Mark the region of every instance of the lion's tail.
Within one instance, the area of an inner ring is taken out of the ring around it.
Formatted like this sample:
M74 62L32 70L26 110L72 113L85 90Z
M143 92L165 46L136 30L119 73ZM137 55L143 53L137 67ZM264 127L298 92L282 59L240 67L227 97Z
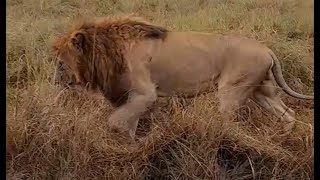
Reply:
M312 96L301 94L296 92L289 87L283 77L281 66L279 61L275 54L271 51L269 52L273 60L273 64L271 68L274 77L277 83L287 94L300 99L304 99L311 100L315 98Z

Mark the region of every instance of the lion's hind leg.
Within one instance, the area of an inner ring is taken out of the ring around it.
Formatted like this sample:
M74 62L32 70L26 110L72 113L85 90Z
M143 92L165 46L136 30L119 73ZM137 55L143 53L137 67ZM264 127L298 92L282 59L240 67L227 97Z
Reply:
M226 118L231 118L231 117L235 112L237 116L238 115L240 115L237 113L240 107L244 105L245 105L246 102L249 96L253 93L254 87L252 86L247 86L237 87L227 85L220 87L219 86L218 95L220 105L219 106L219 110L223 115Z
M252 99L254 101L259 105L265 109L279 118L286 123L284 127L284 135L290 133L293 129L295 125L295 112L284 104L279 95L277 92L277 87L275 87L275 83L271 80L266 80L262 82L262 86L256 89L253 94Z

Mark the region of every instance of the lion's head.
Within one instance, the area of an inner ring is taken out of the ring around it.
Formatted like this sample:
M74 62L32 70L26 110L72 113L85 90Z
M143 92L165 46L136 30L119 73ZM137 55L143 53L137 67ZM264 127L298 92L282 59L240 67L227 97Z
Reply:
M126 90L121 88L118 84L120 76L127 70L126 61L124 58L124 54L131 43L141 40L148 39L165 39L167 30L165 28L153 25L136 17L122 17L118 18L104 17L89 21L83 21L74 25L69 32L57 38L53 44L53 52L60 62L66 65L71 70L69 77L74 76L76 83L83 86L89 84L92 89L97 88L104 93L105 97L109 99L112 103L116 103L124 95Z

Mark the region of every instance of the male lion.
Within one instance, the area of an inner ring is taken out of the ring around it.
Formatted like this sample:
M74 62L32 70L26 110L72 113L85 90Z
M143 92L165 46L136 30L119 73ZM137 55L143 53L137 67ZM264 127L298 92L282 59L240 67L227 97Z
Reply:
M124 132L134 138L139 118L156 100L158 96L184 96L193 97L200 93L209 91L212 85L217 84L220 103L219 110L223 113L232 112L245 103L247 99L251 99L272 113L286 122L285 129L289 133L294 126L295 118L295 113L283 103L279 96L276 85L278 85L288 94L296 98L312 100L313 96L303 95L293 91L286 83L283 77L279 61L273 52L268 48L260 44L256 41L241 37L217 35L207 33L191 32L173 32L159 26L153 25L138 18L128 17L112 18L108 16L94 20L78 23L66 34L56 39L53 48L56 56L71 69L77 84L82 86L89 84L91 88L98 89L118 108L109 118L108 122L111 128Z

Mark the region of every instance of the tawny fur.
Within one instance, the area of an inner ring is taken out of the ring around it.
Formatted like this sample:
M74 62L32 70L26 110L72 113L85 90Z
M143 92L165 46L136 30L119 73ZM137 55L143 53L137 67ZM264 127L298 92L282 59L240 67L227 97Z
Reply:
M75 77L77 83L83 86L89 83L92 89L100 89L105 96L115 105L120 107L110 116L108 121L110 126L115 129L127 132L133 139L140 115L160 96L173 96L178 95L193 96L211 89L212 85L217 84L220 103L220 111L224 113L231 112L235 110L249 99L256 101L261 106L288 123L285 128L288 133L293 129L295 119L294 112L283 103L278 94L277 84L288 94L294 97L304 99L313 99L313 97L300 94L292 91L283 78L279 61L271 50L254 40L241 37L216 35L208 33L188 32L171 32L162 27L151 24L138 18L129 17L115 18L106 17L91 21L86 21L76 24L69 33L57 39L53 46L55 53L63 63L67 65Z

